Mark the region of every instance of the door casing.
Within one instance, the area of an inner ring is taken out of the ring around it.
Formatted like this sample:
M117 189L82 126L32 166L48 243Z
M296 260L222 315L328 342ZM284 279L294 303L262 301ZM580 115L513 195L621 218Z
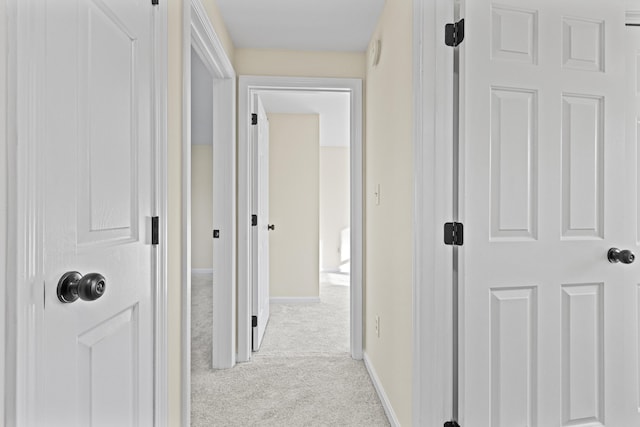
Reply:
M212 333L213 343L212 367L217 369L232 368L236 362L235 346L236 286L236 197L235 193L236 173L236 134L235 130L236 116L236 84L235 71L209 19L201 0L190 0L183 3L183 110L182 161L182 220L181 287L182 291L181 366L182 425L190 426L191 372L191 231L191 48L195 50L214 78L213 109L213 169L214 173L213 194L213 223L215 228L220 230L220 238L214 240L214 258L213 262L214 280L213 300L219 302L214 308Z
M452 209L452 188L453 164L451 143L453 136L453 50L444 44L444 29L446 24L454 21L454 2L439 0L428 2L413 0L413 11L414 140L413 149L414 154L413 327L414 344L413 353L412 416L414 425L440 425L451 419L452 391L452 321L452 261L451 250L442 243L442 228L444 223L451 221Z
M255 94L266 91L328 91L351 93L351 133L350 137L351 157L350 169L351 179L351 281L351 326L350 330L351 344L351 356L355 359L362 359L363 312L363 173L362 116L362 80L358 79L239 76L238 120L238 314L238 324L237 328L238 344L237 361L244 362L251 360L251 278L252 258L250 221L251 197L251 156L249 145L251 104Z
M32 425L36 411L33 407L37 400L36 355L42 332L42 295L37 290L40 284L33 280L41 275L43 244L41 199L37 193L38 172L36 167L39 157L38 142L41 130L33 125L43 113L36 96L42 88L41 79L32 59L42 57L46 51L42 8L46 7L44 0L6 0L6 19L8 31L7 82L7 245L4 318L7 326L4 344L7 351L3 366L5 374L4 391L5 396L4 421L8 425ZM166 299L167 231L166 221L167 215L167 134L167 3L161 2L153 8L154 69L153 112L155 118L153 150L155 172L154 176L153 203L154 214L160 217L159 244L153 256L154 305L154 417L156 426L165 426L167 421L167 303Z

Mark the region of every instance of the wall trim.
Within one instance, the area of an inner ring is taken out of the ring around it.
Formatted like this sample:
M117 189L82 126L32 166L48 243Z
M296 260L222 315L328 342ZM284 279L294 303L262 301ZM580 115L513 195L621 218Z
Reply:
M453 50L446 47L442 39L442 31L446 23L454 21L453 1L437 0L433 2L413 0L413 13L414 135L413 140L414 166L413 315L413 376L412 411L413 425L439 425L451 419L452 406L452 367L451 363L452 329L451 287L452 283L452 257L450 249L442 244L441 225L451 220L452 205L451 194L453 169L451 148L452 134L453 88L452 84L453 66Z
M248 120L254 96L261 91L327 91L351 93L351 149L350 153L351 199L351 287L350 307L351 319L350 324L351 356L355 359L362 359L363 345L363 256L364 252L363 235L364 224L363 203L363 88L362 79L284 77L249 76L240 76L238 92L238 225L238 362L245 362L251 359L251 341L252 331L250 319L252 312L251 300L252 272L250 216L251 202L251 154L249 148L250 125Z
M212 366L217 369L232 368L236 362L235 324L236 320L236 169L236 73L210 21L201 0L183 1L183 48L182 151L182 201L181 314L181 389L182 425L190 426L191 378L191 159L191 56L192 47L214 78L213 93L214 104L213 161L214 176L213 189L213 228L221 230L221 238L214 240L214 256L212 272L214 276L213 298L214 302L212 324Z
M270 297L270 303L283 304L306 304L313 303L313 304L321 302L320 297Z
M154 409L155 425L159 427L167 426L168 419L168 309L167 305L168 281L168 204L167 130L168 120L167 110L168 68L167 60L168 50L168 6L164 1L153 8L154 44L154 73L155 89L154 93L155 135L156 140L154 158L155 169L154 186L155 195L152 208L160 220L160 230L159 243L153 256L155 280L154 311L155 336L154 343L154 377Z
M398 427L401 425L397 418L390 401L374 368L367 353L364 351L364 362L365 366L380 400L382 404L383 408L388 420L392 427Z
M9 248L7 234L8 230L7 214L9 209L7 196L8 182L8 173L0 174L0 242L4 242L0 246L0 293L3 301L0 305L0 382L3 386L0 390L0 423L5 421L5 360L6 338L5 334L6 316L5 306L7 301L6 297L7 271L7 252ZM7 65L8 54L7 50L8 44L7 38L8 32L4 30L0 35L0 129L7 129L8 104ZM8 151L8 132L0 132L0 170L8 171ZM6 30L8 20L6 2L1 2L0 7L0 23Z

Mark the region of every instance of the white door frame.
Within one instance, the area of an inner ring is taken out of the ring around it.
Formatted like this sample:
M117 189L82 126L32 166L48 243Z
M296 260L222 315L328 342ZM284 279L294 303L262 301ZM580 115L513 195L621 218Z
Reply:
M42 86L42 70L35 67L36 59L44 57L45 49L44 0L7 0L8 48L7 151L8 184L7 208L6 317L7 330L4 392L6 397L5 418L7 425L35 426L37 411L34 407L40 399L37 356L41 347L43 319L42 276L43 238L42 195L38 193L41 176L38 165L42 160L39 145L42 138L42 127L37 125L43 118L42 103L37 102ZM153 63L155 86L153 91L154 139L154 189L152 197L153 214L160 217L159 244L153 254L154 308L154 417L156 426L165 426L167 421L167 335L166 318L167 202L166 132L167 120L166 108L167 92L167 3L162 1L156 6L148 5L153 11Z
M250 121L250 108L253 95L262 91L331 91L351 94L351 134L350 138L351 214L351 308L350 336L351 356L355 359L362 359L363 337L363 193L362 79L280 77L258 76L239 76L238 123L238 243L238 313L237 322L238 348L237 361L244 362L251 360L251 268L252 264L251 253L251 153L249 149Z
M220 239L213 239L214 250L213 269L213 299L214 303L212 329L213 339L212 368L219 369L230 368L235 365L236 337L235 333L236 303L236 200L235 192L236 174L236 137L235 126L236 106L235 102L236 86L235 71L209 19L201 0L184 1L183 18L183 105L182 168L182 327L181 335L182 415L183 425L190 426L191 376L191 177L191 49L194 49L213 77L213 169L214 173L213 196L213 227L220 230Z
M454 13L453 2L446 0L436 0L432 2L413 0L414 20L414 173L414 241L413 308L414 341L413 356L413 425L440 425L451 419L452 391L452 261L451 248L443 244L443 223L451 221L452 203L452 168L453 54L453 49L444 45L444 25L453 21Z

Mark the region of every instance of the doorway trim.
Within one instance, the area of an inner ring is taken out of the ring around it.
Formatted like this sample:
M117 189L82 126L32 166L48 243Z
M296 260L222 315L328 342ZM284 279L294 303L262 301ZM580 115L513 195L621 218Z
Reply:
M236 73L210 21L201 0L184 1L183 16L183 85L182 112L183 116L182 153L182 228L181 277L182 289L181 370L182 386L181 390L182 424L186 426L190 425L191 387L191 167L191 49L194 49L213 77L213 168L214 172L213 193L213 228L220 230L220 238L214 239L213 280L213 299L214 303L212 325L212 369L232 368L235 364L236 275L236 197L235 193L236 175L236 133L235 129L236 111Z
M451 142L453 138L453 50L444 44L443 33L446 24L452 22L454 17L454 2L439 0L432 2L413 0L414 78L414 192L413 333L414 338L413 359L413 425L440 425L451 419L452 411L452 285L452 274L453 268L451 250L442 243L442 227L445 222L451 221L452 209L451 191L453 187L453 162Z
M41 397L38 388L38 365L36 355L41 344L43 300L41 292L43 245L42 214L42 199L37 191L41 177L37 166L42 160L40 152L41 128L33 125L41 122L43 111L37 100L42 87L42 72L36 68L34 58L43 58L45 50L43 0L7 0L5 14L8 31L6 51L0 48L0 54L7 55L7 149L7 251L5 285L6 296L4 309L6 324L4 371L4 421L9 425L36 425L40 422L33 408ZM152 112L155 124L152 133L153 176L152 215L161 217L158 245L151 258L153 288L154 360L154 425L161 427L167 425L167 269L167 162L167 10L166 1L152 7L152 34L153 69Z
M250 121L250 107L254 94L266 91L324 91L350 93L351 130L350 137L350 176L351 204L350 208L351 234L350 343L352 358L360 360L363 356L363 228L364 223L363 206L363 121L362 79L356 79L255 76L239 76L238 123L238 297L237 337L238 341L237 362L245 362L251 359L252 346L251 305L251 225L251 153L249 149Z

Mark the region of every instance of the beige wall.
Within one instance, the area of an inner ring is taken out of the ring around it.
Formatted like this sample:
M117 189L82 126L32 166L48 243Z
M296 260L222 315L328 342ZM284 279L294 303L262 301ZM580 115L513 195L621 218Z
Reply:
M191 164L192 169L191 180L191 243L192 269L213 269L213 242L212 238L213 220L213 145L192 145Z
M358 78L365 78L365 53L337 52L318 52L254 49L236 49L235 54L235 61L234 66L238 75L284 76L311 77Z
M350 149L346 147L320 147L320 239L322 251L320 269L326 271L338 271L340 264L340 232L350 225Z
M183 45L183 5L187 0L168 1L168 130L168 215L167 221L168 231L168 292L167 297L168 323L168 426L177 427L181 425L181 279L181 268L182 234L181 230L182 176L182 91L183 78L182 73ZM211 20L218 35L228 33L221 20L216 16L212 16ZM208 13L213 13L215 0L205 0ZM230 59L234 57L233 47L230 42L224 46Z
M270 131L269 136L269 222L275 225L275 230L270 232L270 297L319 297L319 116L315 114L269 114Z
M412 140L412 0L387 0L372 41L379 38L382 45L379 66L367 71L366 92L366 175L365 179L366 203L366 239L365 349L402 426L411 426L412 376L412 244L413 181ZM376 205L374 193L376 184L381 186L381 205ZM375 315L380 316L380 337L375 336Z

